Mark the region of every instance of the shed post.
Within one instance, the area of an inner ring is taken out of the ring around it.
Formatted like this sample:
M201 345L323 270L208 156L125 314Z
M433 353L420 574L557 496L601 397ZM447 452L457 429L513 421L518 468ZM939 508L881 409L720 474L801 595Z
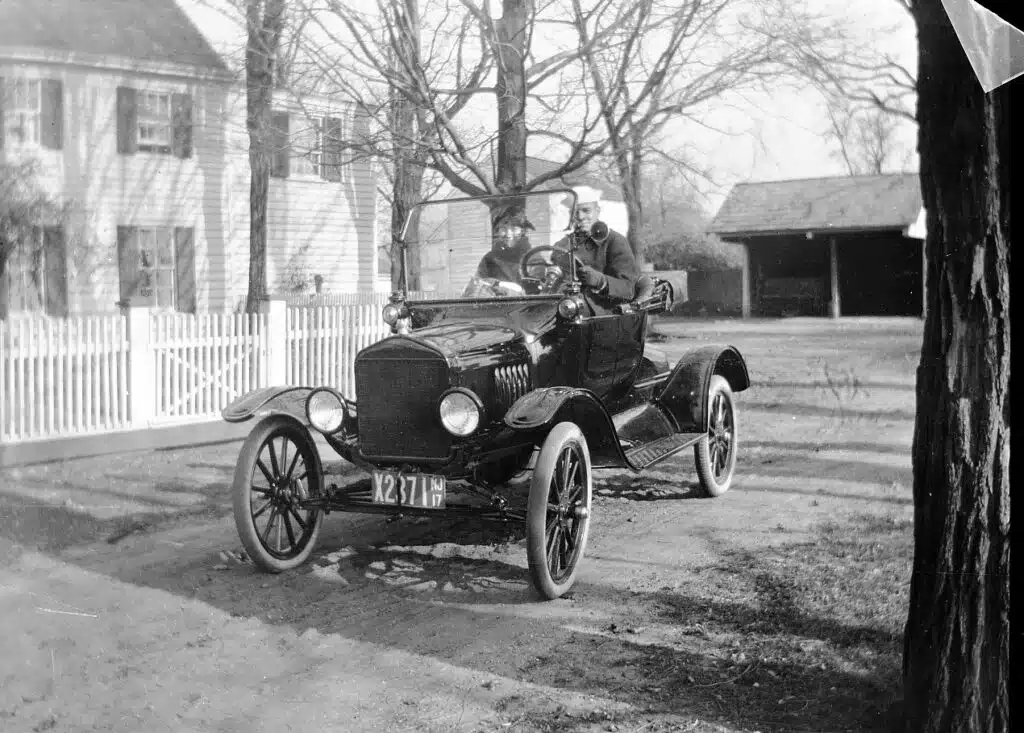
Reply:
M750 251L749 244L743 242L743 257L741 277L741 317L747 319L751 317L751 303L752 275L750 263Z
M836 237L834 235L829 237L830 267L830 288L831 292L830 305L830 316L833 318L839 318L841 314L841 310L839 286L839 280L838 249Z

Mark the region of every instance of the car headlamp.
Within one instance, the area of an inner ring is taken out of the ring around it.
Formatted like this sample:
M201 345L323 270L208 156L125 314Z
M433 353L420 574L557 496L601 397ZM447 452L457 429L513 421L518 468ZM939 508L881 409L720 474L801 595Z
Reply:
M399 320L410 317L409 311L403 302L400 304L390 303L383 308L382 314L383 320L390 326L394 326Z
M346 415L345 400L334 391L326 388L319 388L312 391L306 399L306 413L309 423L320 432L327 434L333 434L341 428Z
M480 425L483 410L481 401L474 393L467 389L455 388L445 393L442 397L439 404L439 414L442 425L451 434L458 437L464 437L473 433Z
M581 302L579 298L571 297L566 297L559 301L557 307L557 311L560 317L567 320L572 320L579 316L581 311Z

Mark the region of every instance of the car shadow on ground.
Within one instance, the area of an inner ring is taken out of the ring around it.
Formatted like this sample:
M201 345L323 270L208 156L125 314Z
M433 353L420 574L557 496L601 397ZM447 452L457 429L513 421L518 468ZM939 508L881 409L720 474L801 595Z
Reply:
M567 598L542 604L529 584L522 543L500 531L489 534L477 528L458 533L441 519L428 524L397 527L374 522L346 535L347 544L339 545L335 535L305 568L279 575L262 575L245 562L212 571L209 558L183 563L175 557L117 574L117 579L198 600L236 617L251 618L300 636L310 629L362 643L377 644L475 670L483 680L492 675L615 700L649 713L688 714L753 730L884 730L891 689L897 688L892 661L899 644L898 635L869 623L850 623L808 612L797 600L800 584L781 571L775 551L704 569L699 575L735 576L754 589L754 599L740 602L721 592L700 593L696 584L678 590L637 593L599 583L580 583ZM622 610L597 622L581 622L581 608L598 605ZM641 607L658 623L659 633L628 625ZM830 648L836 662L823 667L805 648ZM791 652L778 655L779 638L791 639ZM523 706L513 696L502 702L509 710ZM725 651L720 636L734 636ZM532 709L521 721L529 728Z

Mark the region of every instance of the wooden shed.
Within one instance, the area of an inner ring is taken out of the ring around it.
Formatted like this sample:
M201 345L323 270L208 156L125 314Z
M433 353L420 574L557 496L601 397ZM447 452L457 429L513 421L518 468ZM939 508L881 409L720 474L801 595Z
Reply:
M904 173L743 183L734 186L708 229L725 240L745 244L748 256L744 269L743 314L759 316L923 315L924 301L924 215L918 173Z

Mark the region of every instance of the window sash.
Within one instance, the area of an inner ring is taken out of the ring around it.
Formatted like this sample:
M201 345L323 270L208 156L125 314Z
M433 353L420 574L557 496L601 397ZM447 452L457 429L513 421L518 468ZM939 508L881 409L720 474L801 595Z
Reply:
M162 309L175 309L177 304L177 296L176 267L173 228L138 228L137 233L137 245L139 252L139 296L146 298L154 298L154 307Z
M43 242L43 230L39 228L34 230L30 240L13 249L9 254L6 266L6 273L8 280L8 311L13 312L45 312L48 294L46 273L47 257Z
M136 104L137 114L135 134L138 147L144 150L170 148L172 137L173 121L171 99L172 94L161 92L148 92L138 91Z
M312 117L305 120L306 124L296 132L294 142L292 146L292 159L295 165L295 175L324 178L322 164L323 156L323 117Z
M4 134L8 143L15 145L38 145L40 141L40 127L42 108L41 82L37 79L15 78L10 81L8 88L7 102L4 106Z

